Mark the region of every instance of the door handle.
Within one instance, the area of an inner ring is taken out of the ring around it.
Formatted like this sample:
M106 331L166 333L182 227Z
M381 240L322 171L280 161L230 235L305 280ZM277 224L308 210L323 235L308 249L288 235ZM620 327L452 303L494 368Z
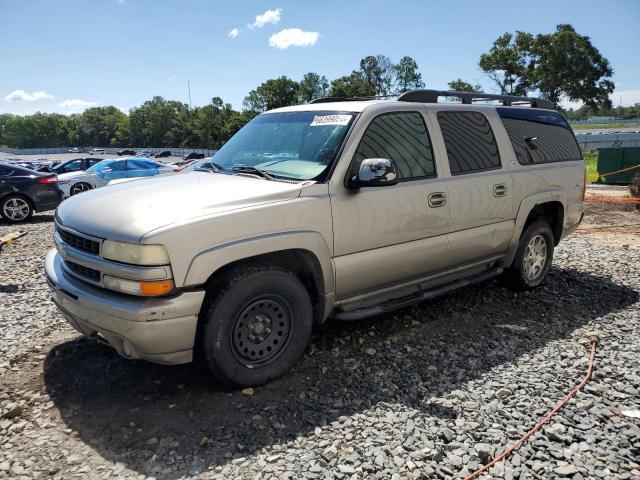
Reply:
M434 208L442 207L442 206L446 205L446 197L445 193L441 192L435 192L428 195L428 203L429 207Z
M501 197L505 196L507 192L507 188L505 184L495 184L493 188L493 193L495 197Z

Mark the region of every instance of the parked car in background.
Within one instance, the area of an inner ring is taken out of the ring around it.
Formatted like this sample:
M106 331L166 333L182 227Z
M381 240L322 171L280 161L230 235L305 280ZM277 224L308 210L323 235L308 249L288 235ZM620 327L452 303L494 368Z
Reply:
M181 165L179 172L182 173L188 173L194 171L199 168L205 169L216 170L219 166L213 162L213 157L207 157L200 160L186 162ZM177 166L177 162L173 164Z
M82 153L82 150L78 147L74 147L70 149L69 148L68 153Z
M112 180L126 178L131 178L151 176L172 173L178 170L170 166L165 165L145 157L130 157L122 159L108 159L100 161L83 172L74 172L59 175L59 186L63 193L63 199L89 190L105 186Z
M83 171L101 161L99 158L91 157L86 157L82 158L78 158L58 163L54 163L49 165L44 165L38 169L38 171L45 172L52 172L59 174L81 171Z
M103 154L105 153L105 149L103 148L94 148L89 151L89 154Z
M156 157L154 158L164 158L169 157L171 156L171 152L167 150L160 152L154 156Z
M188 160L201 159L205 158L205 155L200 153L192 152L189 153L182 156L183 160Z
M117 152L118 157L119 156L133 156L137 153L133 150L129 149L124 149Z
M135 153L135 156L152 158L154 156L152 151L147 149L142 149L144 150L140 150Z
M9 222L14 223L24 221L30 218L34 212L46 211L55 209L61 201L61 193L57 184L57 178L56 174L38 172L13 164L0 162L0 216Z

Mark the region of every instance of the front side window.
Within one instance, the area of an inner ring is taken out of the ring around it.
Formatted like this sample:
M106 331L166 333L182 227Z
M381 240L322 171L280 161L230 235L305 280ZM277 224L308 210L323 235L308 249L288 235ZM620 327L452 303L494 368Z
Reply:
M215 162L219 169L230 172L247 167L257 168L278 179L303 180L319 179L330 167L355 116L354 112L316 111L299 112L267 113L256 117L233 136L215 155Z
M399 180L406 180L436 176L433 153L423 116L417 112L395 112L380 115L371 121L360 142L354 156L354 165L358 165L363 159L382 158L393 160L396 165Z
M496 169L500 168L501 164L498 147L491 127L486 117L479 112L463 111L439 111L437 117L445 145L452 176Z

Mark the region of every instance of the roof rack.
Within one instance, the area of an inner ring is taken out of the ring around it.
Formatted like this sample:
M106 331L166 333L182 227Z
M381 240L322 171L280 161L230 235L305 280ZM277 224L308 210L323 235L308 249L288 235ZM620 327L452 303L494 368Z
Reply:
M544 109L555 110L555 105L552 101L537 98L506 95L491 94L471 92L449 91L433 90L423 89L406 92L399 96L398 101L429 103L438 103L438 97L447 97L460 98L463 104L471 104L475 101L480 100L497 100L502 102L503 106L523 106L528 105L532 108L540 108Z
M555 110L555 105L551 101L538 98L509 95L488 94L484 93L422 89L407 92L402 94L398 97L398 101L425 103L438 103L438 97L460 98L463 104L471 104L475 101L490 100L496 100L502 102L502 106L529 106L532 108L538 108L551 110ZM315 99L308 103L312 104L338 102L361 101L366 101L383 99L391 97L397 97L397 95L385 95L383 96L339 97L333 96Z
M381 99L389 97L387 96L362 96L346 97L328 96L330 97L325 97L312 100L308 103L312 104L323 103L337 102L360 101L367 101Z

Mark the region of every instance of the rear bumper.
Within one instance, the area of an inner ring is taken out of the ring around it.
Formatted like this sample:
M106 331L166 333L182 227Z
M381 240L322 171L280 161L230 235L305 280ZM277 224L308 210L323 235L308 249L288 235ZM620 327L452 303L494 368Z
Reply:
M198 315L205 295L204 290L183 292L169 298L140 298L118 294L88 284L71 277L63 271L61 258L56 250L52 249L47 255L45 261L45 272L47 281L50 287L53 301L67 321L82 334L95 337L113 347L123 356L133 359L141 359L164 364L180 364L192 361Z

